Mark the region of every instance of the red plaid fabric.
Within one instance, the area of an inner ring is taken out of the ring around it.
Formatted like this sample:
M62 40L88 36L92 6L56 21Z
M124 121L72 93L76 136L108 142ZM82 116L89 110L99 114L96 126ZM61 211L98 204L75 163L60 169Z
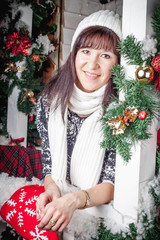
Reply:
M0 172L4 172L9 174L9 176L21 177L25 177L29 181L31 180L33 176L39 178L37 179L41 179L42 171L41 155L41 151L34 148L28 148L17 146L9 146L1 145L0 148Z

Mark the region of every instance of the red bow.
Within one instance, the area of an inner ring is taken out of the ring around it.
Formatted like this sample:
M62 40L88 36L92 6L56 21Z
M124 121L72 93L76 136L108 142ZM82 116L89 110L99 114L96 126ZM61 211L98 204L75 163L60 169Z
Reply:
M9 143L10 146L14 146L19 144L18 143L24 142L24 138L23 137L21 138L14 139L10 136L11 141Z

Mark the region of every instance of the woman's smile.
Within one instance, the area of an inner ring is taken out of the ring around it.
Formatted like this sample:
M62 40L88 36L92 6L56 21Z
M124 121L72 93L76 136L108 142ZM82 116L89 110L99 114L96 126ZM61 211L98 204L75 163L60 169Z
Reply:
M85 74L87 78L95 80L93 79L98 79L96 78L100 76L100 75L93 73L87 72L89 71L84 71Z

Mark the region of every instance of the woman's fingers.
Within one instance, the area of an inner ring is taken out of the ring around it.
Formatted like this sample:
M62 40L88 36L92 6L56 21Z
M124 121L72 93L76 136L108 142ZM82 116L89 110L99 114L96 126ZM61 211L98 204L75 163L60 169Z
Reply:
M69 224L69 220L66 219L66 220L62 222L62 224L58 226L57 230L54 230L54 226L52 229L54 231L63 232L63 231L67 226ZM56 226L55 225L55 227L56 227Z
M38 228L39 228L47 230L51 229L52 225L51 227L50 219L51 220L53 215L54 215L55 210L53 206L49 206L51 207L46 207L44 211L43 212L43 216L40 221L38 225L37 224Z
M37 199L36 205L37 217L37 221L40 221L44 215L44 210L46 206L49 202L49 197L45 192L41 194L40 195Z
M38 225L37 226L42 229L47 230L62 232L67 225L69 222L68 217L65 215L60 211L56 209L52 206L49 206L46 211L46 208L45 210L45 214ZM63 229L63 230L59 230L59 229Z
M41 213L41 209L40 211L38 204L36 202L36 213L37 221L41 220L40 219L41 214L40 216Z
M72 216L75 209L75 204L72 204L73 200L71 196L68 194L51 202L47 204L40 215L42 216L38 225L37 224L38 228L43 228L41 229L56 231L60 232L64 230L64 229L68 224ZM37 204L37 209L39 206L39 204ZM39 207L40 211L42 210Z

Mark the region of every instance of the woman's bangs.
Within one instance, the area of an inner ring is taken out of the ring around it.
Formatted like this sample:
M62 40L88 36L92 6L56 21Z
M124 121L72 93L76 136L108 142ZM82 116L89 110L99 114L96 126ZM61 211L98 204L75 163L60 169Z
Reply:
M104 32L100 32L94 33L96 32L92 33L86 35L85 37L81 38L80 48L90 48L99 49L103 49L111 51L115 49L117 45L117 40L116 42L112 35Z

